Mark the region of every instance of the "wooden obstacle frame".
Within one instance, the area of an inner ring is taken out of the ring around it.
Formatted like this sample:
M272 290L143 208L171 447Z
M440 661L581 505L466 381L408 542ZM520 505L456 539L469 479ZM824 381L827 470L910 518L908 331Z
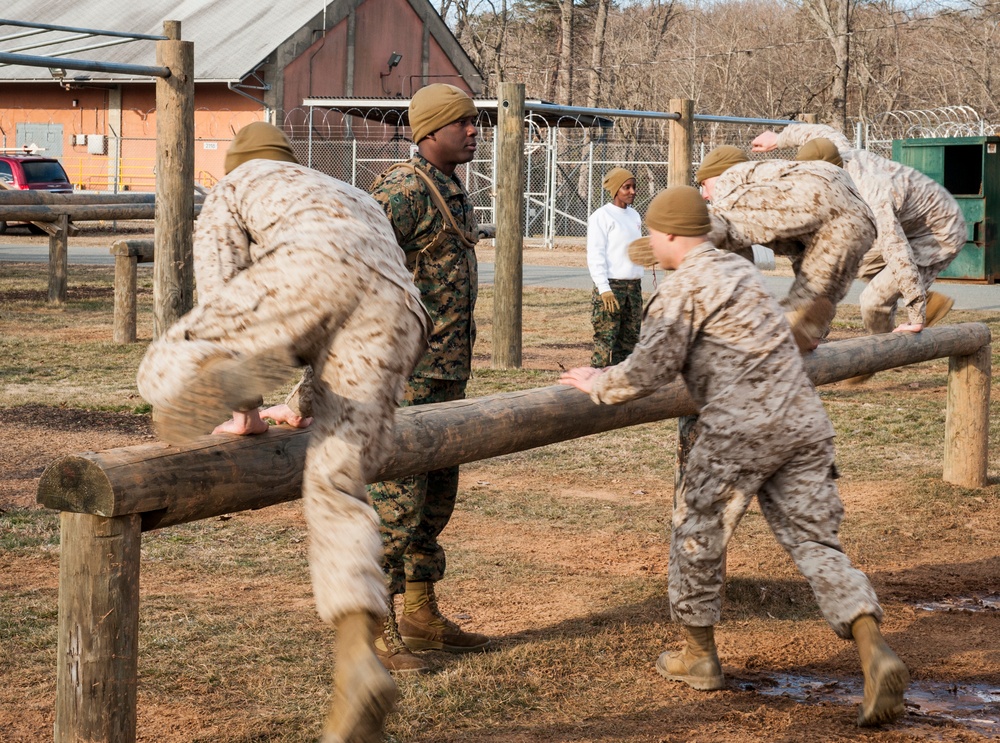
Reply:
M140 546L141 532L299 499L305 453L310 431L275 427L261 437L211 436L182 447L151 444L67 457L55 461L42 473L37 502L61 512L55 742L130 743L136 739ZM369 481L391 479L507 454L624 427L690 415L696 409L679 379L648 397L617 406L597 405L576 389L560 385L454 402L399 408L388 459ZM949 358L943 479L966 489L986 486L991 362L990 330L980 322L926 329L918 334L888 334L828 343L803 359L809 376L817 386L936 358Z

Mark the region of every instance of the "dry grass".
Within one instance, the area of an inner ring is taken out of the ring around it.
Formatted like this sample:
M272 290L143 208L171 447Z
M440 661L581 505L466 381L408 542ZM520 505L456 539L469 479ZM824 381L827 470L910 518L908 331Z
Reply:
M666 421L502 457L464 467L458 510L443 538L450 558L442 605L471 628L496 637L497 651L467 658L430 654L435 674L401 681L402 701L387 727L390 741L457 741L908 740L927 737L917 728L858 734L847 706L812 707L758 696L740 685L757 683L757 669L808 668L818 674L855 674L854 652L826 630L809 589L771 538L760 512L751 508L730 549L727 600L719 637L733 690L708 696L663 683L651 671L656 655L678 637L666 611L666 537L672 493L675 423ZM306 530L298 503L148 533L143 540L139 700L140 741L258 743L315 740L329 693L333 637L313 611L306 559ZM887 630L919 678L1000 680L1000 627L996 618L922 617L908 602L996 586L995 525L1000 514L997 459L990 460L991 487L975 494L940 482L947 362L941 360L880 374L865 388L828 387L820 391L837 429L841 487L848 514L841 534L848 552L873 578L888 611ZM0 264L0 415L28 402L54 408L144 412L133 381L144 344L114 346L111 339L111 269L72 267L70 301L62 310L46 306L42 268ZM55 658L58 519L52 512L0 503L0 740L33 741L51 736ZM525 290L525 370L489 370L491 290L481 293L473 396L554 383L560 366L584 365L589 357L588 291ZM140 336L149 340L151 291L149 271L140 273ZM841 308L834 337L859 334L857 310ZM981 320L1000 331L997 315L955 312L952 321ZM946 725L930 729L941 740L975 740ZM994 423L989 434L996 452L1000 431Z

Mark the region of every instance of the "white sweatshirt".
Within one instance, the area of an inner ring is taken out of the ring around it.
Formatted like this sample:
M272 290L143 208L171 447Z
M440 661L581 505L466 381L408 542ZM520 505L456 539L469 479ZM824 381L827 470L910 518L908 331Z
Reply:
M631 242L641 237L641 218L637 211L630 206L623 209L610 202L595 211L588 219L587 242L587 255L590 274L599 294L610 291L609 279L630 280L641 279L643 275L643 268L632 263L628 256L628 247Z

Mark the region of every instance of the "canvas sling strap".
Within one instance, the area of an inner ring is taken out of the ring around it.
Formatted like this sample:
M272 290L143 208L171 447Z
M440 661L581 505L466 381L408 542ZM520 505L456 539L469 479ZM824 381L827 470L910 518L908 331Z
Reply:
M400 162L389 167L382 175L383 179L394 170L401 169L411 171L423 181L438 211L442 214L443 224L441 229L432 241L421 250L414 261L414 275L416 275L416 266L419 256L430 250L438 248L453 235L457 238L461 245L467 249L474 249L477 241L475 233L462 230L457 223L446 203L444 198L428 174L410 162Z

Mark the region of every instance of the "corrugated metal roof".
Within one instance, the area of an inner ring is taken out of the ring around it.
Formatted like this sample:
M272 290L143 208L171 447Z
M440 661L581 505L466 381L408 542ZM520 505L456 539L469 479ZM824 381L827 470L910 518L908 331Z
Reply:
M162 35L164 20L182 21L182 39L194 42L196 81L237 81L250 72L282 42L323 12L324 4L321 0L308 0L303 2L275 0L132 0L6 0L0 8L0 17L12 20L103 30ZM155 41L143 40L103 49L77 53L77 58L97 61L155 66ZM45 68L13 66L0 67L0 81L52 80ZM36 43L40 36L5 41L1 39L24 30L9 26L0 26L0 53ZM48 55L61 49L77 48L97 41L83 39L65 44L22 51L29 55ZM119 75L100 73L81 73L69 71L68 78L84 75L91 79L126 79ZM47 38L59 38L71 35L64 32L47 32Z

